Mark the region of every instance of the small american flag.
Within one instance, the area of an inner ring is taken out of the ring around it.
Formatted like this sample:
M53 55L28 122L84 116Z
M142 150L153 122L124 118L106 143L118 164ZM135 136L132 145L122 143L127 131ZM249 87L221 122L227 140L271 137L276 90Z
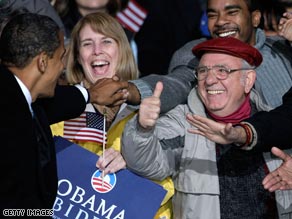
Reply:
M64 121L64 135L63 137L69 140L87 141L99 143L103 144L103 138L105 142L106 140L106 133L104 133L104 116L100 114L91 112L84 112L78 117L74 119Z
M126 28L132 32L137 33L144 22L144 21L147 16L147 10L140 5L135 1L134 0L130 0L128 3L127 7L122 11L117 13L117 15L116 16L121 25L122 25Z

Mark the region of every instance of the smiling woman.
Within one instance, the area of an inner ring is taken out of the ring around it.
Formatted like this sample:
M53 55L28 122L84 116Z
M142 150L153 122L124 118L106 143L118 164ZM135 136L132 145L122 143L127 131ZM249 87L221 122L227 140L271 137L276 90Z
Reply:
M66 76L67 80L70 84L78 84L88 89L94 84L105 78L110 78L117 76L120 80L125 81L139 78L139 72L127 38L123 29L116 19L107 13L97 12L84 16L75 26L71 34L71 40L69 44ZM120 106L115 107L111 107L95 104L87 104L85 111L81 116L75 119L56 124L51 127L54 135L60 135L99 155L103 155L97 162L97 167L102 170L105 174L115 172L123 168L125 168L126 164L120 152L120 140L124 127L128 120L136 114L136 109L124 103ZM173 185L171 179L169 178L159 183L169 192L162 203L164 204L157 214L157 218L170 218L171 212L171 198L173 194ZM86 121L86 126L77 130L75 125L71 126L80 121ZM88 137L93 131L97 135ZM101 130L104 133L101 139ZM106 150L103 149L106 143ZM86 137L83 136L86 132Z
M88 86L93 83L98 79L106 77L111 77L116 75L123 80L129 80L138 78L138 70L128 41L123 29L117 21L112 17L105 13L94 13L84 17L77 23L72 32L70 45L69 46L68 62L67 69L67 78L69 82L74 84L79 83L82 81Z
M100 12L96 12L88 15L82 18L74 27L71 35L71 39L68 52L68 60L66 76L67 76L67 81L71 84L80 84L89 89L98 79L107 78L111 78L114 76L118 76L120 80L130 80L138 78L139 73L128 41L123 29L117 21L111 16L106 13ZM108 107L98 105L94 105L94 108L102 115L106 109L107 113L107 127L108 129L119 111L119 107L110 108Z
M138 78L139 72L126 36L121 26L113 17L106 13L100 12L96 12L85 16L77 23L73 29L70 42L68 46L68 54L66 78L69 83L74 85L78 84L88 89L100 79L116 76L123 81L130 80ZM106 123L105 131L114 129L115 136L117 131L112 127L113 123L117 124L132 114L136 111L125 104L121 106L110 107L94 104L88 104L85 113L89 112L95 114L100 118L102 118L106 112ZM79 140L77 134L65 135L68 122L66 121L60 125L52 127L54 134L64 136L70 140L74 140L74 142L85 147L95 153L102 154L102 148L100 143L87 142L88 139ZM107 144L113 145L115 138L111 138L110 132L107 132ZM103 127L103 119L99 118L97 126ZM118 166L120 168L125 166L125 162L120 162ZM115 150L119 150L119 146L114 146ZM122 118L117 115L123 114Z
M79 47L79 61L83 68L83 73L84 71L86 81L90 83L94 83L98 79L106 77L110 77L114 76L115 72L115 67L117 66L118 56L119 54L117 41L112 38L106 36L95 32L93 30L90 25L85 25L79 34L80 38Z

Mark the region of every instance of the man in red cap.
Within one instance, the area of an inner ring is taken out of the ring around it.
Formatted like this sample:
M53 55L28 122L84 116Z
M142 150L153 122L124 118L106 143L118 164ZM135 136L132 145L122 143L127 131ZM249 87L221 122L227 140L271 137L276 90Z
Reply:
M234 38L218 38L201 43L194 47L192 51L200 60L195 72L198 83L197 87L192 89L189 95L187 104L178 106L169 112L159 117L160 109L160 97L163 87L161 82L157 83L152 97L146 98L141 103L138 116L134 117L126 126L122 140L122 152L127 164L128 168L138 174L151 179L160 180L172 175L176 190L173 199L174 218L184 219L189 218L234 218L238 219L255 218L278 218L274 194L264 189L261 183L268 170L263 154L259 151L241 150L247 145L220 145L208 140L203 136L187 132L193 127L186 121L186 114L196 114L210 118L216 121L236 123L251 116L257 110L270 110L268 106L263 103L257 93L252 88L256 79L255 69L262 63L262 56L257 49Z

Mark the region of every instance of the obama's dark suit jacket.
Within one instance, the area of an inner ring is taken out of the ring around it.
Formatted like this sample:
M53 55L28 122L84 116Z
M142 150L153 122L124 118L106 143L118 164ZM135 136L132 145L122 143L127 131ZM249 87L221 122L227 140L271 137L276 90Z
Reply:
M84 111L86 103L80 91L75 86L57 87L54 98L48 98L40 99L32 104L34 112L34 119L30 111L28 104L22 91L13 74L6 68L0 65L0 80L1 84L0 89L1 98L0 102L1 114L2 118L0 128L1 145L0 154L0 173L1 177L0 184L0 210L7 208L20 208L45 209L52 208L55 198L57 190L57 177L55 148L49 125L56 122L76 117Z

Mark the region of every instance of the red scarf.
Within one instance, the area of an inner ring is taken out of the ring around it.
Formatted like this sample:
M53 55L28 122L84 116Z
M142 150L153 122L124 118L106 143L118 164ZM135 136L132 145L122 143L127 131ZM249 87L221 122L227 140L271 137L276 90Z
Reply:
M251 114L250 95L248 94L245 99L245 100L241 106L234 112L231 114L227 116L221 117L216 115L212 113L207 110L207 114L208 113L210 117L212 117L215 121L225 123L229 123L236 124L247 118L249 118Z

